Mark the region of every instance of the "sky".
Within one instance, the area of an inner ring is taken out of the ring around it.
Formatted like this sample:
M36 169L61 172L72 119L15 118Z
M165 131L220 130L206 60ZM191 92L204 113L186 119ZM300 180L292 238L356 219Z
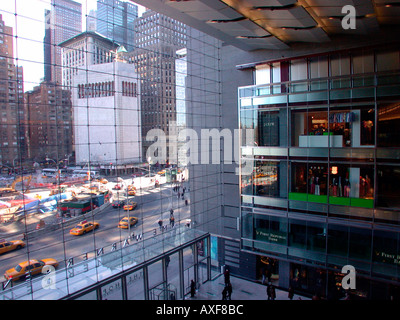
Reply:
M51 0L0 0L0 13L6 25L13 27L14 43L14 51L15 63L19 66L23 66L24 72L24 91L28 91L40 83L40 79L44 77L43 55L43 41L45 28L44 17L44 9L51 9ZM82 20L83 30L85 30L86 20L85 15L91 10L96 8L96 0L74 0L82 4ZM139 6L139 17L144 10L144 7Z

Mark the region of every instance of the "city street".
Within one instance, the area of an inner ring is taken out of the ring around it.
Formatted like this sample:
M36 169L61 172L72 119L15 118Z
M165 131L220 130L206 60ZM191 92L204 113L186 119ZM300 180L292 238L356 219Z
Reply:
M152 186L144 188L139 188L139 180L134 182L138 187L136 195L128 197L138 203L133 211L126 211L121 208L114 208L110 205L104 205L107 207L94 215L85 216L88 222L96 221L100 224L99 228L81 236L70 235L68 231L76 225L68 223L67 218L61 228L44 234L27 239L25 248L0 255L0 274L2 278L5 271L28 259L55 258L60 264L58 268L63 268L68 264L75 264L85 259L93 258L98 251L110 252L113 246L118 249L131 237L141 236L146 239L161 232L158 222L162 218L164 227L169 228L170 209L174 209L175 224L185 224L189 216L189 207L182 198L178 198L170 183L164 183L157 187ZM125 216L133 216L138 218L138 222L129 229L116 228L119 222ZM111 201L116 200L126 199L126 190L117 191L112 189L116 182L110 182L106 185L113 193ZM131 184L131 178L124 180L125 185ZM185 199L189 199L189 194L185 193ZM82 220L74 220L78 223Z

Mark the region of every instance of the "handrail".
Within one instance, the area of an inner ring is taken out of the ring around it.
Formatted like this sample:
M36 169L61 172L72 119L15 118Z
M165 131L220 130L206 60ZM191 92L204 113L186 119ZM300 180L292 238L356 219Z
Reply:
M346 79L356 77L376 77L392 75L399 75L400 77L400 70L394 70L392 71L385 71L368 73L354 74L335 76L330 76L326 77L316 78L297 80L278 82L255 85L242 86L238 88L241 89L255 89L264 87L269 86L277 86L281 85L292 84L316 81L326 81Z

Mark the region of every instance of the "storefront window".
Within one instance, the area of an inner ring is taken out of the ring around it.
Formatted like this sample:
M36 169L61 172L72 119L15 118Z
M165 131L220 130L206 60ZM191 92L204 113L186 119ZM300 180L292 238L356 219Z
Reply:
M377 206L380 207L398 209L400 208L400 171L400 166L387 166L379 165L377 168Z
M319 223L307 222L307 250L322 252L326 252L326 231L325 227L321 224Z
M400 102L393 102L387 103L380 103L378 106L378 110L377 145L380 147L400 147L400 130L397 129L400 127Z
M375 143L375 111L373 107L371 108L366 108L361 110L361 142L360 140L361 145L374 145Z
M255 195L260 196L279 197L279 183L278 179L279 175L279 162L263 161L256 161L255 173L254 178L254 189Z
M292 146L301 147L334 147L334 148L367 146L375 144L374 125L375 119L374 107L366 106L361 108L355 109L350 106L346 107L336 108L329 111L321 109L292 109L291 116L291 142Z
M349 231L347 226L343 226L339 225L329 224L328 229L328 249L327 247L328 254L330 254L347 257L348 253L348 247Z
M366 229L356 228L350 227L349 251L349 258L354 259L365 260L367 261L371 259L371 230Z
M290 220L289 225L289 246L297 248L306 249L307 245L307 232L306 221L304 221Z
M246 195L253 195L253 175L254 173L250 174L242 174L241 177L241 194ZM251 160L246 160L249 161Z
M389 233L385 231L375 230L374 235L373 248L374 246L373 255L373 261L384 264L400 267L400 262L398 258L400 253L400 242L398 233Z
M256 269L257 279L261 281L263 283L261 284L266 284L270 282L272 282L279 279L279 260L264 256L257 256L256 265Z
M321 163L292 163L291 169L292 179L290 198L293 200L317 201L319 198L321 202L326 202L327 188L327 171L328 167Z
M326 291L326 281L327 277L326 270L319 269L306 266L298 264L290 263L290 284L294 290L299 291L306 292L312 295L316 295L320 297L325 297Z
M258 146L280 146L279 140L280 136L280 119L278 111L270 111L266 112L260 112L258 119Z
M285 219L277 217L259 215L255 215L254 220L254 239L257 240L272 243L283 245L287 245L287 224Z
M332 164L330 168L329 185L329 203L331 204L366 207L373 208L374 188L374 172L373 167L369 166L359 167L354 167L342 164Z
M257 110L251 109L242 109L240 113L240 118L241 140L241 145L244 146L249 146L253 147L258 145L257 140L258 142L258 130L256 130L258 125L257 115ZM253 135L252 140L251 138L246 136L246 134L248 130L253 130Z

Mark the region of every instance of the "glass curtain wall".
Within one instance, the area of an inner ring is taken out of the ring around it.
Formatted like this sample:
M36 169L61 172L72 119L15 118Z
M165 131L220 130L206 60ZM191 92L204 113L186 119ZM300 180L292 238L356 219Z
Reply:
M127 263L119 250L138 244L144 260L154 257L145 248L153 238L175 230L181 237L179 241L161 248L160 254L185 242L185 231L206 225L220 205L219 198L220 181L210 178L206 185L204 178L215 174L218 170L202 168L203 174L189 173L190 165L200 153L194 147L188 152L188 124L197 130L203 126L196 120L200 115L214 120L219 111L218 91L219 69L218 55L221 44L175 20L144 8L130 1L79 0L3 0L0 10L0 106L1 110L0 151L0 255L0 275L7 274L2 289L7 290L37 278L48 263L68 278L68 268L115 251L113 258L122 263ZM167 271L176 295L182 297L184 287ZM165 267L164 260L149 266L150 278ZM124 280L128 286L147 275L137 271ZM129 299L146 299L150 296L142 291L138 293L127 293ZM159 279L151 278L149 284L155 293L160 285L166 285ZM215 201L207 203L200 195L213 191ZM185 265L184 274L193 278L193 265ZM73 292L73 286L67 282L62 285L66 293ZM180 259L176 252L170 259L173 266ZM125 293L111 297L117 299L126 298ZM96 280L104 280L108 275L104 273ZM112 287L124 286L118 281ZM196 208L196 217L192 213L191 208ZM199 140L192 140L197 147ZM157 146L156 141L166 142Z
M399 100L399 48L378 48L345 53L332 53L320 56L280 62L281 72L290 82L272 83L272 62L255 67L255 85L239 88L239 117L241 129L254 129L254 141L241 140L242 159L252 164L252 173L241 175L242 225L242 244L244 250L277 258L308 261L332 270L347 264L354 265L361 274L399 282L399 271L397 258L398 240L399 204L397 200L399 171L398 163L399 142L396 129ZM291 273L291 281L298 278Z

